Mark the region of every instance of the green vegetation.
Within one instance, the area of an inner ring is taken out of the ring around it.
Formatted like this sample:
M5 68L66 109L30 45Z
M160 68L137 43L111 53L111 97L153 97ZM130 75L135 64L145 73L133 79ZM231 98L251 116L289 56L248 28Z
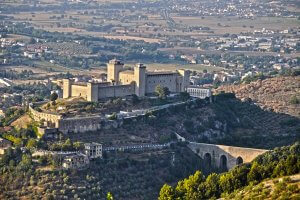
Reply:
M43 142L41 141L38 142L37 140L38 134L36 127L36 125L32 123L27 126L27 128L22 128L18 129L14 128L9 131L2 134L2 137L11 141L15 146L22 147L27 146L25 147L31 148L41 146Z
M248 76L243 79L242 82L248 84L251 82L259 80L263 80L267 78L267 76L266 76L262 73L258 73L260 74L257 74L253 76Z
M55 92L50 95L50 100L52 101L56 101L58 97L57 92L56 94Z
M0 199L18 198L33 199L41 199L46 197L48 199L71 199L75 198L86 199L131 199L135 198L149 200L155 199L158 194L159 189L165 181L174 183L197 170L198 157L185 147L179 145L169 149L162 150L155 152L150 151L146 152L133 152L129 153L125 152L114 152L106 154L104 159L97 159L93 161L87 169L79 170L61 170L58 168L60 161L60 157L50 156L32 157L29 152L22 153L19 148L8 150L0 161Z
M248 185L255 185L268 178L274 178L288 175L292 175L300 172L300 143L295 143L294 145L278 148L259 156L251 163L238 166L227 172L219 175L215 174L211 174L206 179L203 174L199 171L185 179L178 182L176 186L173 187L166 184L161 188L159 200L186 199L188 200L209 199L213 199L218 198L222 195L229 194ZM282 182L276 187L278 191L274 195L275 198L280 196L284 186ZM295 192L300 189L290 188L291 191Z
M299 174L294 176L289 176L282 178L278 178L264 181L257 185L250 184L250 185L243 188L227 195L224 195L224 198L230 200L238 200L243 199L247 200L256 199L290 199L294 200L299 199L300 195L300 189L297 182L298 182L297 178L299 178ZM292 180L292 178L294 179L296 180Z
M293 104L299 104L300 102L300 100L296 97L298 96L292 96L290 100L290 103Z
M155 89L155 94L161 99L165 99L170 93L169 88L167 87L162 87L161 85L157 85Z
M15 120L25 113L26 112L22 109L16 108L9 108L5 113L5 118L2 118L0 124L0 125L5 126L9 125Z

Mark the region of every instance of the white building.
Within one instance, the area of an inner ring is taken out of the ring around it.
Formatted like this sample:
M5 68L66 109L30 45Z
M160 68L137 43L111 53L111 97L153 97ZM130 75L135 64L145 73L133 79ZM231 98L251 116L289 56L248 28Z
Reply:
M86 143L84 144L85 148L85 154L90 158L102 158L102 144L91 142L93 143Z
M191 95L189 96L196 97L202 99L204 99L208 97L210 98L212 95L211 89L209 88L205 88L197 86L190 86L187 88L187 92Z

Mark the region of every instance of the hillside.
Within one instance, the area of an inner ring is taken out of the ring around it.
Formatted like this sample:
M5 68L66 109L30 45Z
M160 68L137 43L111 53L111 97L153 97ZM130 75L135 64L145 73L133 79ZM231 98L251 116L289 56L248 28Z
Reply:
M225 196L225 197L221 199L229 200L239 200L241 199L248 200L256 198L269 200L270 199L291 199L295 200L300 198L300 174L295 174L297 175L293 175L280 178L275 178L268 180L264 181L257 185L250 185L242 189Z
M0 158L0 199L91 199L89 200L98 199L104 200L108 192L112 193L115 199L125 200L129 199L136 200L142 199L149 200L155 199L158 195L159 189L165 182L176 182L194 172L198 169L199 158L191 152L188 148L178 146L171 149L164 149L159 151L131 152L117 152L106 154L104 159L98 159L93 161L87 168L80 170L61 170L51 161L51 157L47 157L45 161L41 158L30 157L28 153L21 155L19 148L12 152L7 153L2 160Z
M235 93L237 98L244 100L249 98L256 103L263 109L273 110L274 112L283 113L295 116L300 116L300 76L288 76L286 77L280 77L270 78L263 80L259 80L251 82L248 84L245 83L237 85L227 85L221 86L214 91L218 93L224 91L227 93Z
M103 160L99 159L92 162L86 170L60 170L57 157L32 157L30 152L22 155L19 149L8 153L0 162L0 189L1 193L0 199L12 199L16 196L25 199L46 197L50 199L72 199L80 198L90 199L95 198L103 200L107 192L113 192L115 199L155 199L164 183L173 184L202 168L202 160L182 144L178 144L162 150L120 151L106 153ZM106 146L120 146L145 143L150 144L175 142L174 131L191 141L224 144L236 146L262 148L272 148L293 143L299 139L300 122L298 118L285 114L267 111L248 101L243 102L231 94L221 94L214 97L214 103L204 100L190 101L190 103L176 107L171 107L157 112L149 112L144 118L128 121L121 126L95 132L80 133L66 135L64 139L69 139L73 142L100 142ZM44 149L54 150L59 143L51 141L38 144ZM11 134L21 138L21 134L12 130ZM273 155L267 155L273 160Z
M210 199L214 199L222 197L226 197L226 199L266 199L270 197L273 199L299 199L300 193L299 183L300 161L300 146L298 142L293 145L274 149L259 156L250 163L239 165L227 172L220 174L213 173L206 177L199 171L185 179L180 181L174 186L166 184L161 188L159 200L169 200L178 199L189 200ZM291 178L285 178L281 180L275 180L271 182L267 179L274 178L279 178L285 176L295 175L299 175Z

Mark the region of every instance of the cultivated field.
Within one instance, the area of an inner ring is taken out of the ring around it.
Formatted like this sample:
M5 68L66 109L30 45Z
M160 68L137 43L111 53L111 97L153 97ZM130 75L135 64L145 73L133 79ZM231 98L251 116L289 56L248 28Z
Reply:
M199 64L187 64L183 65L177 64L166 64L152 63L150 64L146 64L147 68L149 71L160 70L172 70L185 69L195 71L201 71L201 72L206 69L206 70L210 72L213 71L220 71L224 68Z
M236 33L252 31L264 28L269 29L287 29L291 27L296 27L300 25L299 20L291 18L267 17L263 17L252 19L254 20L248 19L241 19L234 17L224 17L220 18L216 17L203 17L205 18L197 17L172 16L172 18L178 23L184 26L200 26L209 27L213 30L215 34ZM250 28L251 25L254 28Z

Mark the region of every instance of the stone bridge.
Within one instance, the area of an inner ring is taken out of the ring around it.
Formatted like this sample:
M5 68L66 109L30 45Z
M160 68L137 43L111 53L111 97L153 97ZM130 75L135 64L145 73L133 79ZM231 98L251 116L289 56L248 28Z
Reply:
M205 165L211 167L216 167L222 170L228 170L236 166L237 165L250 162L259 155L260 155L268 151L269 150L262 149L258 149L238 147L221 145L209 144L201 143L189 142L188 147L195 153L203 159Z

